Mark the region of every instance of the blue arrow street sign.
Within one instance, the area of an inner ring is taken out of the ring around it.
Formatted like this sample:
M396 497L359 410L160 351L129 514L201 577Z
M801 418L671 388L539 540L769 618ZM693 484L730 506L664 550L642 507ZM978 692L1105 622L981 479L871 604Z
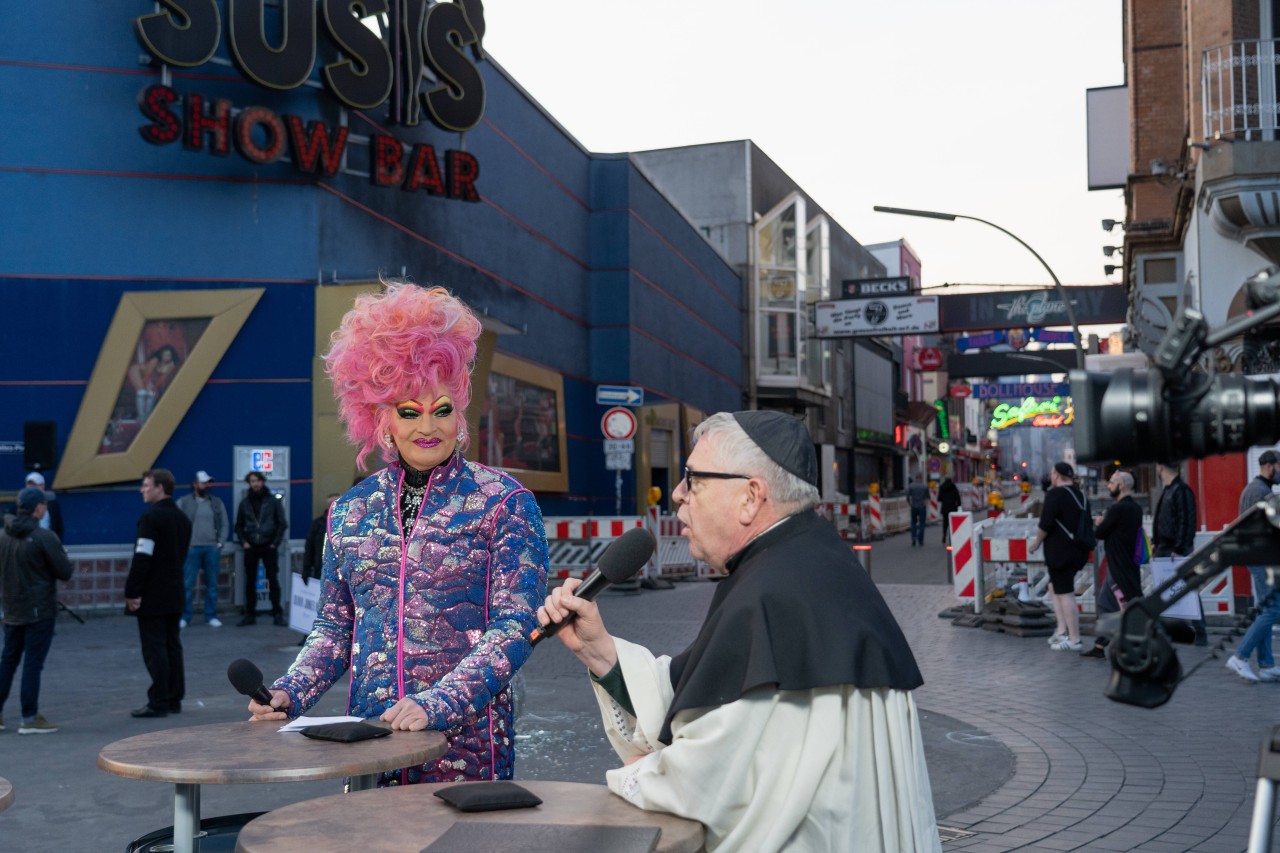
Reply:
M604 405L641 406L644 401L644 392L642 388L631 386L598 385L596 391L596 404Z

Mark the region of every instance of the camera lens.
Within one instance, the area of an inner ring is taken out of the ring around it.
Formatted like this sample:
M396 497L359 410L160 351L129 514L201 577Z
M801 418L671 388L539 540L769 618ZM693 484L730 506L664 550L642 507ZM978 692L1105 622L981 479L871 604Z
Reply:
M1176 386L1165 384L1157 371L1137 373L1124 368L1111 375L1070 371L1074 412L1074 440L1077 457L1085 462L1121 459L1130 464L1149 461L1171 462L1245 450L1254 445L1275 443L1280 437L1280 388L1274 380L1229 376L1210 377L1194 374Z

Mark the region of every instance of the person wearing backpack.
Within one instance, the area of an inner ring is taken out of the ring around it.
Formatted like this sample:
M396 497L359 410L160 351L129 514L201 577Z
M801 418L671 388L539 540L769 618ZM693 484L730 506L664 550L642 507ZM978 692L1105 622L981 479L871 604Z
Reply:
M1029 549L1032 554L1044 545L1044 556L1049 575L1056 625L1055 633L1049 640L1050 647L1056 651L1081 651L1078 611L1074 592L1075 576L1083 568L1096 541L1085 495L1074 483L1075 473L1071 465L1059 460L1050 473L1051 487L1045 497L1036 537Z

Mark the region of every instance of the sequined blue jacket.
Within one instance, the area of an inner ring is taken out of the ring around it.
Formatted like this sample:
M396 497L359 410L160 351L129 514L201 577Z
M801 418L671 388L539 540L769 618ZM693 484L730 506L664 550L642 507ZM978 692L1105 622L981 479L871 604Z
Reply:
M428 728L445 731L449 747L440 760L384 775L382 784L511 778L514 760L513 706L508 682L532 651L527 638L537 624L536 611L546 595L547 551L542 517L532 494L507 474L455 457L433 470L423 503L404 546L399 507L403 470L394 465L353 486L331 509L324 550L322 588L316 623L296 661L274 687L290 694L292 714L303 714L351 667L349 715L373 718L409 695L428 712Z

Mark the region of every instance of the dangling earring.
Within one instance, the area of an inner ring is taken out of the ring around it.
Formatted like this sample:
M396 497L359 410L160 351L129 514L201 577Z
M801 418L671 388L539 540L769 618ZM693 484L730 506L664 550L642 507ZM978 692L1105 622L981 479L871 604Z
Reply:
M383 435L384 441L387 447L394 447L394 441L393 436L389 433Z

